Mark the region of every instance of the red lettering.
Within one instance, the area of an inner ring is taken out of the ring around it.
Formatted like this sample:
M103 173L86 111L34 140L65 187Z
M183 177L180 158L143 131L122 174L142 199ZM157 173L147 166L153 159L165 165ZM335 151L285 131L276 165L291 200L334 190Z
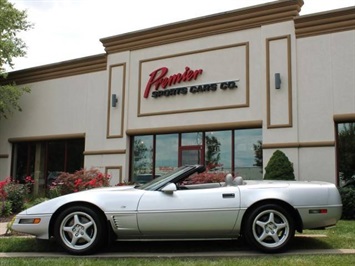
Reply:
M168 68L164 67L163 67L154 71L150 74L150 78L146 86L146 88L144 94L144 98L148 98L151 88L155 83L155 87L156 91L158 89L160 84L159 80L160 80L165 76L168 71ZM157 77L156 77L159 72L160 72L160 75Z
M158 90L161 86L161 88L165 89L169 86L170 86L184 82L190 81L194 79L195 81L198 77L198 76L202 74L203 70L201 69L195 70L191 70L189 67L185 67L185 69L184 73L180 73L174 74L166 78L166 74L168 73L168 69L167 67L163 67L155 70L149 75L150 77L147 83L144 93L144 98L148 98L148 96L153 86L155 90Z

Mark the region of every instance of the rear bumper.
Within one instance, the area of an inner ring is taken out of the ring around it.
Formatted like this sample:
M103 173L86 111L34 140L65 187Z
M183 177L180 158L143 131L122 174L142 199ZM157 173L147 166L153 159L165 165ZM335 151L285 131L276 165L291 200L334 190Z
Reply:
M303 229L309 229L324 228L332 226L334 226L341 217L342 213L342 205L337 205L335 206L319 206L315 207L299 208L297 209L300 215L303 222Z

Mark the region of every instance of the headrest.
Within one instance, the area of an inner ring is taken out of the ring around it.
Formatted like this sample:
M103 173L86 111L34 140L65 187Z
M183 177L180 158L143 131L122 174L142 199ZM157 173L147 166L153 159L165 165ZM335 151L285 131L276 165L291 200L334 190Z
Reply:
M227 174L225 178L225 186L232 186L234 185L233 178L232 174Z
M243 178L240 176L236 176L238 177L234 178L233 183L236 185L243 185L244 183Z

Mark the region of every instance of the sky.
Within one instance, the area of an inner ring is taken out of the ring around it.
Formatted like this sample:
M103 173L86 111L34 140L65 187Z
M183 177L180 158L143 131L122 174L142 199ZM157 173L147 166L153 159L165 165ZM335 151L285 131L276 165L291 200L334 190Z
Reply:
M13 59L14 69L7 68L7 72L44 65L94 55L101 54L105 52L100 39L107 37L157 26L228 11L266 3L273 1L259 0L220 0L216 1L206 0L181 0L177 1L157 0L55 0L7 0L20 10L27 10L28 21L34 24L34 28L19 35L27 45L27 57ZM355 0L305 0L300 15L304 15L352 6L355 6Z

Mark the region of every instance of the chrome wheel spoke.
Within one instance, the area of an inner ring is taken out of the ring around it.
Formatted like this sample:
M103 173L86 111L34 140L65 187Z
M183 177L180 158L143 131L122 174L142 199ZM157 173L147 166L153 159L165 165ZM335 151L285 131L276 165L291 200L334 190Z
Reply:
M72 233L73 231L73 226L66 226L68 227L63 227L63 231L68 233Z
M86 230L92 226L93 224L93 222L91 221L88 222L84 224L81 224L85 230Z
M93 240L85 231L84 234L80 237L83 239L88 243L92 242Z
M80 250L85 248L91 245L95 240L97 236L97 228L95 222L92 217L85 213L77 212L70 214L66 217L63 220L61 228L61 237L64 243L74 249Z
M263 246L272 248L277 247L283 244L283 243L287 238L290 232L288 222L286 217L281 213L277 211L273 210L265 210L260 213L255 217L253 225L253 233L256 241Z
M275 243L278 243L280 240L277 234L275 233L273 234L271 234L271 236Z
M263 233L259 236L258 240L259 238L259 242L260 240L261 242L265 240L266 237L267 239L268 235L268 234L264 232L266 231L263 231Z

